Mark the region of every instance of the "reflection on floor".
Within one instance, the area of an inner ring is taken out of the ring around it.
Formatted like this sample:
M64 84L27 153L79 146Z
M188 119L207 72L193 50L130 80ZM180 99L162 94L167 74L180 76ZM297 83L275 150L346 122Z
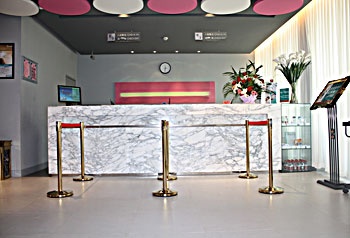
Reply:
M319 179L327 179L327 175L319 172L274 174L274 186L284 187L285 193L277 195L268 195L259 193L258 188L268 186L268 173L258 173L259 178L250 180L238 178L237 174L225 175L178 176L178 180L169 182L170 189L178 192L178 196L167 198L152 197L152 192L162 188L162 182L153 177L111 176L96 177L90 182L73 182L70 176L63 177L63 190L73 190L75 196L61 199L47 197L46 192L57 189L57 178L40 175L20 178L11 178L0 182L0 238L50 238L61 237L72 238L82 237L87 238L150 237L155 238L162 237L196 238L211 237L215 238L226 237L251 238L255 237L284 238L308 237L329 238L344 238L350 236L350 194L346 194L339 190L333 190L315 182Z

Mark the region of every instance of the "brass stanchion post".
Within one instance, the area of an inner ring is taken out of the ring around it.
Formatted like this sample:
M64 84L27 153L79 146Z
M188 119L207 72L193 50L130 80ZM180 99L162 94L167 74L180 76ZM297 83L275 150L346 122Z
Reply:
M245 178L247 179L258 178L258 176L254 174L250 173L250 151L249 147L250 145L250 138L249 121L247 120L245 121L246 133L246 173L239 175L239 178Z
M169 172L168 181L175 180L177 180L177 177L175 172ZM163 180L163 173L158 173L158 175L157 179L159 180Z
M163 169L163 187L161 190L153 192L153 196L162 197L167 197L176 196L178 193L175 191L171 191L168 187L169 167L168 169L169 153L169 145L168 136L169 122L165 120L161 120L162 134L162 151L163 157L162 161Z
M81 156L81 175L78 177L73 178L73 181L89 181L93 180L93 177L85 175L85 168L84 151L84 124L82 121L80 124L80 138Z
M57 161L58 181L58 189L56 192L55 190L53 191L47 192L47 197L52 198L60 198L69 197L73 195L73 192L71 191L66 191L62 190L62 128L61 123L59 120L57 123L56 121L57 140Z
M259 192L261 193L268 194L280 194L284 192L283 188L275 187L273 185L273 172L272 153L272 119L268 119L268 141L269 159L269 186L264 188L259 188Z

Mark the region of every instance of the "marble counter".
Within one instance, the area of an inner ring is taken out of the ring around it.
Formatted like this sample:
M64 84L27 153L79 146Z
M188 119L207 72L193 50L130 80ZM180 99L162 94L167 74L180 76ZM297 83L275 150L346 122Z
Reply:
M281 118L280 105L272 104L175 104L171 105L124 105L48 107L48 156L49 174L57 174L57 156L56 121L71 123L83 122L87 125L138 125L141 127L93 128L85 128L85 174L156 174L162 170L162 141L161 120L169 120L169 145L170 171L180 174L229 172L245 170L245 145L245 126L219 126L225 124L244 124L246 120L264 120L271 117L273 125L273 166L275 171L281 168ZM62 136L62 168L63 174L80 174L80 138L79 129L63 129ZM267 126L251 126L250 131L250 149L251 171L257 171L268 170L268 157ZM202 126L200 125L216 124L218 126Z

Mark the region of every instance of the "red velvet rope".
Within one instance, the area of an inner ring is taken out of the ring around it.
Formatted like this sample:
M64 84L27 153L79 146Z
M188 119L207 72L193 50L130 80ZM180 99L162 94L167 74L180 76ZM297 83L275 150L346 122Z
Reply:
M80 128L81 124L80 126L80 123L61 123L61 127L64 128Z
M251 125L268 125L268 120L264 121L248 121L248 124Z

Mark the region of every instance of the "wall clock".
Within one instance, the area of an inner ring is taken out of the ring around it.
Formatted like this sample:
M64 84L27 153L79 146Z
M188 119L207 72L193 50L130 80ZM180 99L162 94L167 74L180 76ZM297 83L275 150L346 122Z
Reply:
M171 70L171 66L168 62L164 62L160 64L159 68L160 72L164 74L168 74Z

